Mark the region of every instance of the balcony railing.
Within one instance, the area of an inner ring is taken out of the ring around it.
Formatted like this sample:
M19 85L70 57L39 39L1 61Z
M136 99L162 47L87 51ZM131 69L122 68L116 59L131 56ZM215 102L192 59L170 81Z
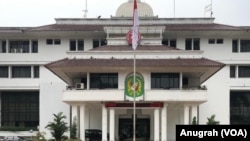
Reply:
M175 89L145 89L144 97L144 101L159 101L174 102L172 101L179 102L199 102L201 103L207 101L207 91L205 88L201 87L189 87L191 88ZM82 102L101 101L124 101L124 89L79 89L70 87L65 91L63 93L63 101L67 103Z

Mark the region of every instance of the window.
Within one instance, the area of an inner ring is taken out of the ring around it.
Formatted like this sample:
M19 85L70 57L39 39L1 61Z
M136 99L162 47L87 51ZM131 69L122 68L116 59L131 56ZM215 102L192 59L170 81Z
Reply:
M241 40L240 43L240 48L241 52L250 52L250 40Z
M6 41L1 41L0 48L0 53L6 53Z
M215 39L209 39L208 42L210 44L215 44Z
M32 53L38 53L38 41L37 40L33 40L32 43L32 48L31 49Z
M107 45L107 43L106 39L94 39L93 42L93 48L96 48L102 46Z
M223 44L223 39L217 39L217 42L215 43L219 44Z
M46 39L46 44L48 45L52 45L53 43L53 39Z
M8 66L0 66L0 78L8 78L9 74L8 76Z
M29 41L24 41L26 40L22 41L11 41L9 42L10 50L9 52L12 53L29 53Z
M37 91L2 91L1 100L1 124L2 126L13 127L23 127L36 128L39 124L39 92Z
M166 45L171 47L175 47L176 49L176 39L163 39L162 41L162 45Z
M234 40L236 39L232 40L232 52L238 52L238 40Z
M250 66L240 66L238 67L239 75L238 73L239 78L249 78L250 76Z
M216 38L210 38L212 39L208 39L208 43L211 44L223 44L223 42L224 42L222 38L214 39Z
M232 50L233 54L235 52L250 52L250 40L245 39L243 40L233 39L232 42Z
M200 50L200 39L198 38L187 38L185 41L185 49L188 50Z
M250 91L231 91L230 94L230 124L233 125L249 125L250 123Z
M54 39L54 44L56 45L60 45L61 44L61 40L59 39Z
M49 45L54 45L52 44L56 45L60 45L61 44L61 40L59 39L46 39L46 44Z
M78 39L79 40L71 39L69 44L70 48L70 51L83 51L84 49L84 40Z
M118 74L116 73L91 73L90 76L90 88L96 88L100 89L109 88L118 88Z
M39 78L40 75L39 66L34 66L34 78Z
M13 66L12 69L12 78L31 78L31 66Z
M173 88L179 88L179 73L151 73L151 88L162 88L166 89Z
M236 76L236 66L230 66L230 78L235 78Z

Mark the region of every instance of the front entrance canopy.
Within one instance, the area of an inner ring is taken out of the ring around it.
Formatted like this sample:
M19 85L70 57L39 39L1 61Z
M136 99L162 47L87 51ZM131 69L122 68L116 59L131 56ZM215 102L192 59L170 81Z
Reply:
M176 58L174 59L136 59L136 70L139 72L178 72L189 73L200 77L200 83L205 81L219 70L224 67L224 64L219 62L214 61L204 58ZM44 66L47 68L67 83L69 84L72 77L79 73L98 72L96 73L107 72L118 72L122 71L133 72L133 59L114 59L116 58L104 59L93 58L85 59L70 59L66 58L61 60L50 63Z

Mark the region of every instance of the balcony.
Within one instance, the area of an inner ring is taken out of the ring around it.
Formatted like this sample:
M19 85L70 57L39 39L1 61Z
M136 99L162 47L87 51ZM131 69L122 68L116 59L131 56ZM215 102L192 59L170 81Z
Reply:
M207 101L207 90L203 89L158 89L156 90L145 90L144 101L156 101L177 102L193 102L202 103L206 101ZM83 102L96 102L101 101L99 102L108 101L115 101L119 102L120 101L124 101L124 90L122 89L95 89L91 90L81 89L69 89L65 91L64 90L62 100L67 103L70 104L78 103Z

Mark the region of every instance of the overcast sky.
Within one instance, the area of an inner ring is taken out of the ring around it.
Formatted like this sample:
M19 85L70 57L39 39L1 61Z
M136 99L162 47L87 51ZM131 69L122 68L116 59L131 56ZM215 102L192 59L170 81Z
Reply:
M55 18L83 18L84 14L85 4L86 0L0 0L0 27L38 26L50 24L55 24ZM212 0L140 0L143 2L147 2L153 8L154 14L159 16L161 18L172 18L175 16L176 18L199 17L210 17L210 12L204 12L206 6L210 4ZM238 26L250 26L250 0L213 0L213 15L216 23ZM126 2L129 0L88 0L87 5L88 12L87 14L87 18L97 18L100 14L102 18L110 18L111 15L115 17L116 10L121 4ZM175 1L175 9L174 6L174 1Z

